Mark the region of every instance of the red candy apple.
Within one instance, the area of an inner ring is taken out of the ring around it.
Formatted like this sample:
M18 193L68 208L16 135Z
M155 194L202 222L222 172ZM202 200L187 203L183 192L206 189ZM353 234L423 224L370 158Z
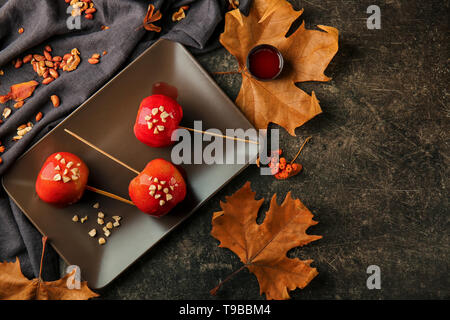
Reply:
M173 131L177 129L183 116L183 112L181 106L173 99L167 96L159 94L155 94L143 99L140 106L134 127L134 133L138 140L152 147L164 147L173 144L171 138Z
M142 211L150 215L159 217L166 214L185 198L186 194L186 184L181 174L173 164L163 159L156 159L149 162L143 171L129 183L129 195L134 204Z
M43 165L38 175L35 187L39 198L48 203L64 206L77 202L82 196L88 180L89 170L85 163L78 157L72 153L64 152L58 152L49 156Z

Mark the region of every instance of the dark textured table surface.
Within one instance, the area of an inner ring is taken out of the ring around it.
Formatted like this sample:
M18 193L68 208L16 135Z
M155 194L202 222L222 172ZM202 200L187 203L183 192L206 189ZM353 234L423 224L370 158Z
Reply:
M448 201L449 119L448 74L449 68L448 25L449 3L445 1L389 0L384 1L322 0L292 1L296 9L305 8L306 27L313 28L318 24L334 26L340 30L340 50L325 73L334 79L328 83L305 83L298 86L308 92L314 90L325 112L297 130L297 137L292 137L282 130L281 145L288 159L292 157L305 137L313 136L299 160L304 167L302 174L283 182L268 176L260 176L256 166L251 166L232 181L205 205L111 284L99 292L104 299L211 299L209 291L228 275L241 266L241 262L231 251L217 247L218 242L210 236L212 212L219 210L219 202L250 180L258 196L266 199L264 209L268 209L268 199L276 192L282 199L290 189L314 214L319 224L309 229L309 233L323 235L323 239L290 251L289 256L313 260L319 274L305 289L292 291L293 299L353 299L450 298L449 279L449 211ZM223 286L215 299L261 299L258 283L254 275L244 270ZM199 62L210 72L233 70L236 66L235 59L223 49L198 57ZM215 79L221 88L233 99L237 96L241 81L239 75L216 75ZM367 30L367 6L377 3L381 9L381 30ZM368 290L366 284L368 265L378 265L381 269L381 290Z

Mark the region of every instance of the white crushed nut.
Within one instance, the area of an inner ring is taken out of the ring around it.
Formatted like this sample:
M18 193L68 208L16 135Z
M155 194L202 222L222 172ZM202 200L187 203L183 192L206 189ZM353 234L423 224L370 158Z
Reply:
M70 181L72 179L66 176L61 177L63 178L63 182L66 183Z
M98 218L104 218L105 216L103 212L98 212Z
M104 235L107 237L109 237L111 234L110 230L106 229L104 232Z
M156 195L155 194L155 190L154 192L153 190L148 193L152 196Z
M120 225L121 224L117 221L116 220L113 224L114 227L119 227Z
M74 215L72 219L73 222L78 222L79 220L79 219L78 215Z
M152 121L153 123L157 123L158 121L158 119L153 119Z
M113 216L112 218L116 221L120 221L122 219L121 216Z
M158 109L157 108L153 108L151 112L152 112L152 115L156 115L158 113Z
M97 221L98 224L103 225L104 224L104 220L102 218L98 218Z
M162 206L166 203L165 202L164 200L160 200L159 205Z
M159 181L158 178L155 177L153 181L156 183L160 182Z
M65 164L66 162L64 158L63 157L60 161L60 163Z
M148 128L150 131L152 129L153 125L153 123L149 122L147 122Z
M160 181L161 186L162 185L165 185L166 181Z
M158 191L162 189L162 186L160 185L158 185L157 188Z
M32 129L31 127L27 127L21 130L18 130L17 133L19 136L23 136L27 133Z
M14 136L12 140L14 141L18 141L18 140L22 139L22 136Z
M67 175L68 171L68 169L65 169L63 173L63 175Z
M56 154L58 155L55 155L55 159L59 161L62 157L60 154Z
M95 203L93 206L93 208L98 209L99 207L99 203ZM74 169L73 168L73 170L74 170Z
M162 125L158 125L157 128L159 131L164 131L165 127Z
M154 197L156 199L158 199L162 196L160 194L156 194Z
M74 175L72 175L71 178L73 180L78 180L78 176Z
M160 115L161 119L163 119L169 117L169 114L165 111Z
M164 106L161 105L159 108L159 111L164 112Z
M153 132L155 134L159 134L158 128L155 128Z
M149 121L151 118L151 116L147 115L146 115L144 119L147 121Z
M10 108L4 108L3 112L2 114L5 119L8 118L11 113L12 112Z
M102 245L106 243L106 240L102 237L101 236L98 240L98 242L101 246Z
M174 191L174 187L173 186L169 186L172 191Z
M169 201L173 199L173 196L171 194L167 194L166 196L166 200Z
M61 175L59 174L55 174L55 176L53 178L54 181L60 181L61 179Z
M92 229L89 233L90 236L93 237L95 236L97 232L96 229Z
M149 190L156 190L156 186L152 184L151 186L150 184Z
M168 188L164 188L163 191L163 192L167 194L169 191L169 189Z
M106 225L106 226L108 229L112 229L113 227L113 226L112 222L108 222Z
M55 168L56 171L59 171L60 169L59 165L58 164Z
M67 163L66 168L69 168L70 170L71 166L72 168L73 162L71 161Z

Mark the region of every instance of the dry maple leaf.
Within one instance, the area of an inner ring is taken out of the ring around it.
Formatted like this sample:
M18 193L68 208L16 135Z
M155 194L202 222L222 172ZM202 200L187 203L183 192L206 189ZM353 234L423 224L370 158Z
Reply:
M338 50L338 30L332 27L318 25L322 31L305 29L304 23L289 37L285 37L293 22L302 14L303 10L295 11L289 3L284 0L254 0L248 17L244 16L238 9L230 11L226 14L225 29L220 38L222 45L238 60L239 68L243 78L241 88L236 103L256 128L265 129L271 121L285 128L291 135L295 136L295 129L322 112L314 92L309 95L295 86L295 82L314 81L330 81L328 77L324 75L324 71ZM286 66L278 79L271 81L262 82L251 77L246 68L246 59L249 51L258 44L268 44L276 47L282 53Z
M0 103L5 103L10 100L14 100L18 102L24 100L32 95L36 87L39 83L33 80L34 81L32 81L16 84L10 87L10 91L8 94L0 96Z
M86 281L82 282L80 289L68 289L67 282L76 270L74 269L71 273L67 274L61 279L54 281L43 281L41 277L30 280L25 277L21 271L19 259L17 257L15 262L6 262L0 263L0 300L85 300L99 296L88 288ZM42 256L43 258L47 237L43 237L43 249ZM42 270L42 258L40 269Z
M295 247L302 246L323 237L306 234L306 229L318 223L312 220L313 214L303 205L299 199L292 199L289 191L281 206L276 203L276 194L272 198L269 209L262 224L258 225L256 221L257 216L264 199L255 200L255 193L251 190L249 181L243 187L231 196L226 197L226 202L221 202L222 211L213 213L212 223L213 227L211 232L212 236L220 241L219 247L224 247L233 251L244 264L237 272L246 267L257 276L260 287L260 294L265 293L267 299L286 299L290 298L288 291L297 288L304 288L318 273L316 269L310 266L312 260L303 261L297 258L293 259L286 257L287 251ZM210 293L214 294L227 279L226 279Z

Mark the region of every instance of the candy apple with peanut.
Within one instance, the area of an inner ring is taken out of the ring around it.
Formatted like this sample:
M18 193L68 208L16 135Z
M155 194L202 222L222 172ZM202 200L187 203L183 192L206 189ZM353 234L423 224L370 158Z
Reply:
M184 200L186 193L186 183L181 173L171 162L158 158L149 162L141 173L130 182L129 187L129 194L132 201L138 209L152 216L160 217L166 214L174 208L179 203Z
M88 180L89 170L86 164L77 156L68 152L58 152L49 156L44 163L38 175L35 186L36 191L40 199L48 203L60 206L65 206L77 202L83 195Z
M134 128L134 133L138 140L151 147L164 147L172 145L175 142L171 140L172 134L178 127L183 115L182 107L173 99L167 96L160 94L154 94L142 100L138 112Z

